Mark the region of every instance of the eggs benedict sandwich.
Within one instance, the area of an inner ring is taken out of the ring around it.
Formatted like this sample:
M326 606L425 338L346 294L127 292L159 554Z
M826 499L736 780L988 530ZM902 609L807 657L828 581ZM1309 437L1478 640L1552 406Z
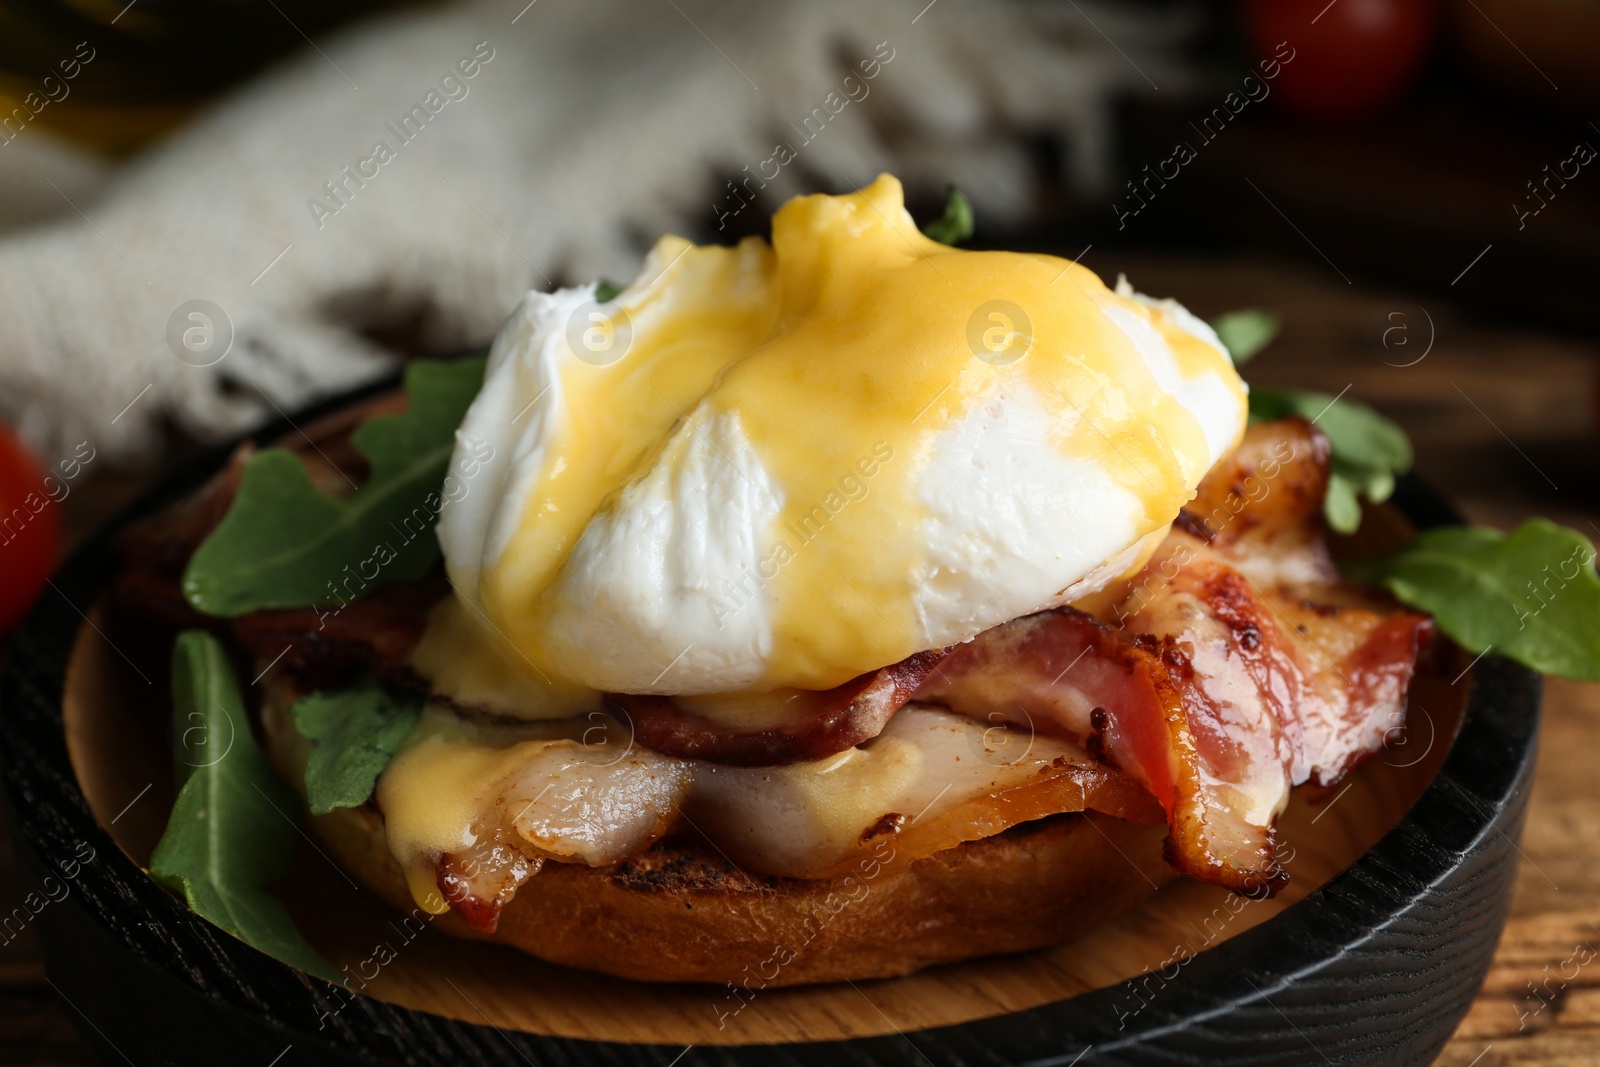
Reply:
M438 546L405 544L406 518L352 569L334 569L316 600L266 596L215 613L264 671L264 744L279 773L304 796L326 851L366 886L451 933L508 943L543 959L637 979L784 984L893 976L938 963L1062 942L1182 875L1258 897L1275 893L1288 876L1275 861L1274 824L1297 784L1337 782L1396 728L1430 621L1340 577L1324 545L1329 443L1303 418L1248 425L1247 391L1214 330L1173 301L1152 299L1056 256L947 248L917 230L892 176L847 195L797 197L775 214L771 237L716 248L663 237L629 286L529 292L497 336L447 448L446 483L423 508ZM218 479L191 541L239 536L234 514L266 486L245 455ZM355 514L403 474L380 456L376 418L351 437L370 463L369 483L343 503ZM203 543L188 562L184 595L205 612L220 551ZM314 484L334 448L298 457Z

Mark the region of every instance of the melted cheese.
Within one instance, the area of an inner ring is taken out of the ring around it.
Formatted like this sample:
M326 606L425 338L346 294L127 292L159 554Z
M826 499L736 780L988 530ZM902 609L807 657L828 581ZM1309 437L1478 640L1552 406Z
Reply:
M485 386L458 435L460 455L492 443L495 454L441 518L440 537L458 597L437 612L413 663L438 689L511 714L558 717L595 705L594 690L702 694L794 687L822 690L926 648L962 640L1007 619L1085 594L1141 561L1214 461L1234 446L1246 420L1243 387L1212 332L1179 307L1109 290L1090 270L1052 256L952 250L923 236L903 207L900 184L886 175L854 195L798 197L775 215L771 245L752 237L729 249L663 238L633 285L598 310L589 289L530 295L495 343Z
M477 844L479 817L497 801L501 784L553 742L534 739L498 748L481 742L449 717L431 711L384 771L374 793L385 819L387 846L400 864L416 903L436 915L449 909L435 883L434 864L441 854L463 852Z
M527 852L553 861L602 865L634 855L685 812L689 824L743 869L760 874L818 877L877 849L866 832L888 815L896 824L894 851L906 862L960 842L998 832L1010 823L1083 806L1087 799L1072 773L1095 764L1079 747L1060 739L1026 733L928 706L911 705L898 712L878 739L819 760L774 767L731 767L663 756L630 744L616 723L594 719L582 735L530 738L535 730L470 726L432 708L379 780L377 791L389 845L419 904L437 913L446 907L434 881L440 855L467 853L502 828L518 835ZM1032 810L996 811L996 798L1016 799L1043 790Z
M598 865L614 863L645 848L674 818L690 786L693 765L636 746L620 723L600 715L545 725L470 723L430 705L416 729L380 777L375 795L383 816L388 847L402 869L416 902L437 915L447 906L436 886L437 863L444 854L466 855L470 866L490 862L484 846L501 841L505 832L515 832L536 857Z

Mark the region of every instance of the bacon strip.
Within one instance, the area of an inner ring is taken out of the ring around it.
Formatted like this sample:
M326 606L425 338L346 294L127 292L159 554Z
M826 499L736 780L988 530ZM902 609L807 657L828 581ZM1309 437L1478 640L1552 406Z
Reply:
M526 760L511 776L484 791L489 800L472 825L473 847L429 859L437 886L451 907L476 929L492 931L505 904L546 862L609 865L637 855L664 834L699 835L740 870L756 876L823 879L899 867L943 850L1054 814L1091 810L1157 826L1166 816L1144 788L1068 741L913 703L896 716L880 737L849 753L806 765L740 768L663 756L629 747L610 730L598 745L556 741L544 748L525 746Z
M814 760L841 752L879 735L893 715L907 702L944 655L944 650L931 650L865 675L827 691L784 690L773 693L758 711L759 719L780 718L781 725L747 732L734 730L684 706L684 701L672 697L607 694L607 704L631 721L638 742L660 753L736 766L764 766Z
M1335 782L1382 744L1385 734L1400 725L1407 688L1419 654L1431 637L1431 619L1405 611L1383 612L1261 590L1236 568L1181 535L1173 535L1155 562L1180 555L1186 560L1161 596L1124 620L1129 631L1182 645L1182 669L1189 699L1207 723L1233 717L1225 729L1236 734L1247 725L1237 720L1242 708L1250 707L1256 737L1283 735L1274 743L1294 784Z
M996 627L954 651L916 695L970 715L998 714L1017 724L1072 737L1144 785L1161 804L1170 822L1168 862L1193 877L1246 893L1275 892L1285 876L1273 862L1273 823L1287 802L1292 784L1335 781L1384 743L1385 734L1402 723L1404 697L1429 620L1402 612L1383 619L1370 613L1346 622L1365 632L1348 654L1320 665L1293 628L1286 629L1264 600L1241 586L1239 573L1213 564L1181 572L1172 595L1140 618L1145 630L1119 630L1067 608Z
M1287 732L1293 754L1292 781L1329 784L1341 778L1400 724L1416 660L1431 644L1433 625L1427 617L1403 611L1388 597L1344 580L1329 554L1321 511L1330 471L1327 440L1305 420L1293 419L1251 427L1240 447L1207 475L1191 505L1206 514L1207 544L1173 533L1145 572L1176 572L1158 603L1148 605L1135 592L1118 609L1126 627L1160 634L1184 628L1181 605L1189 604L1188 621L1199 627L1195 606L1200 603L1232 641L1236 685L1252 684ZM1208 692L1221 692L1220 666L1205 672ZM1196 650L1205 647L1202 632L1190 636Z
M435 869L436 883L446 903L473 928L486 933L493 933L497 929L500 913L519 888L543 866L544 858L532 856L512 842L501 840L467 852L446 854L440 857Z
M1115 608L1116 627L1069 610L1058 610L1005 624L952 651L916 696L970 714L997 713L1078 739L1146 786L1168 812L1168 860L1185 874L1247 893L1275 892L1286 876L1273 862L1273 825L1295 784L1334 782L1375 750L1403 720L1406 694L1418 655L1431 636L1430 619L1403 611L1340 579L1322 541L1319 509L1327 462L1326 442L1301 422L1254 427L1233 461L1223 461L1196 498L1215 505L1170 535Z
M915 697L973 716L999 715L1020 727L1069 737L1143 785L1163 808L1172 826L1167 859L1189 875L1231 885L1270 865L1271 851L1250 826L1245 838L1214 849L1207 841L1211 825L1224 817L1199 740L1191 726L1182 679L1182 649L1172 642L1143 642L1080 611L1064 608L1020 619L990 630L952 652Z
M342 605L252 612L233 620L232 631L237 640L257 658L274 662L312 689L341 683L354 673L371 673L391 682L421 685L406 666L410 654L424 632L431 608L449 592L448 582L440 576L418 582L378 587L360 599Z

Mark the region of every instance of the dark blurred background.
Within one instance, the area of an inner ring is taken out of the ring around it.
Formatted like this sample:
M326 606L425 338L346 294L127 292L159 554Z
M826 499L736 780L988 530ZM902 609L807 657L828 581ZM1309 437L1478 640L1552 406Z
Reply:
M1209 0L1198 4L1120 4L1157 15L1179 8L1196 12L1202 27L1186 50L1200 83L1188 92L1157 92L1122 105L1116 115L1112 188L1088 194L1072 187L1046 143L1039 147L1038 215L1021 233L979 231L987 241L1220 251L1256 250L1313 264L1333 262L1351 281L1441 294L1498 318L1574 330L1594 330L1600 314L1591 290L1600 251L1600 183L1572 160L1576 145L1600 143L1600 5L1582 0ZM0 101L7 113L89 35L100 53L72 85L72 106L45 109L35 121L108 157L124 157L177 127L215 95L342 25L400 5L378 0L220 0L198 3L181 0L44 0L0 5ZM1295 54L1257 100L1240 88L1279 41L1292 38ZM1197 156L1169 183L1175 146L1187 143ZM1229 90L1247 100L1238 114L1221 115ZM1119 225L1119 207L1137 207L1140 196L1148 205ZM1462 270L1491 243L1495 248L1461 277ZM764 219L745 216L752 229L764 228Z

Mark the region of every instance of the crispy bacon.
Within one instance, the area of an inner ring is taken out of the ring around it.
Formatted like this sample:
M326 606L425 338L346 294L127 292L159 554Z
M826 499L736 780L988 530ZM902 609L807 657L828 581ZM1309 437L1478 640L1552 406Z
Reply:
M740 768L664 756L629 747L610 733L597 745L570 740L523 748L526 760L488 793L494 796L471 827L475 845L433 860L434 879L446 902L476 929L492 932L506 903L547 862L606 866L636 856L666 833L705 837L722 856L753 875L809 878L869 876L1049 815L1092 810L1155 826L1166 821L1163 811L1141 786L1065 739L1020 731L929 706L911 704L895 717L879 738L851 753L806 765ZM841 793L830 782L852 781Z
M1295 784L1335 781L1378 748L1403 719L1406 694L1419 652L1432 633L1429 619L1403 611L1340 579L1323 543L1318 509L1326 479L1327 443L1308 424L1297 422L1252 428L1239 452L1210 475L1196 498L1200 505L1130 583L1111 625L1070 610L1053 611L1000 626L951 652L916 695L970 714L997 713L1074 736L1146 786L1166 810L1170 823L1168 860L1188 875L1248 893L1273 892L1285 877L1273 861L1273 824Z
M1164 811L1138 783L1091 756L1083 747L1065 738L1009 728L998 716L988 721L913 702L894 717L879 737L853 751L806 765L740 768L697 763L687 805L693 829L709 837L723 854L745 870L788 877L825 878L845 874L870 857L889 867L900 866L966 842L992 836L1014 825L1061 813L1095 810L1121 818L1153 824L1165 823Z
M320 607L252 612L233 620L232 628L235 638L257 658L276 664L313 688L336 683L355 673L371 673L395 683L418 683L406 666L409 655L424 632L431 609L450 590L445 578L435 577L412 583L379 587L359 600Z
M1317 550L1324 536L1319 522L1314 521L1322 506L1329 474L1329 446L1326 438L1307 421L1296 418L1251 426L1237 449L1215 464L1197 488L1196 495L1181 512L1176 527L1244 561L1250 557L1252 548L1278 546L1262 562L1269 566L1292 562L1315 564L1318 576L1330 580L1338 577L1325 553ZM1281 549L1286 540L1312 552L1298 559Z
M1169 537L1145 571L1176 573L1160 602L1147 604L1135 592L1119 610L1128 628L1149 633L1171 632L1183 627L1174 610L1188 596L1231 635L1236 663L1288 731L1294 757L1292 781L1328 784L1339 779L1401 722L1408 686L1418 658L1432 641L1431 619L1398 609L1393 600L1343 579L1329 554L1320 513L1330 469L1326 439L1305 420L1293 419L1251 427L1240 447L1207 475L1191 505L1208 514L1209 544L1176 533ZM1222 682L1208 675L1207 690L1217 692Z
M1224 744L1207 746L1192 725L1184 687L1183 650L1175 641L1137 641L1132 634L1065 607L1021 619L990 630L952 652L918 692L917 699L937 702L971 716L999 715L1021 727L1072 738L1143 785L1163 808L1172 827L1168 859L1187 874L1243 888L1245 876L1268 869L1272 853L1256 831L1278 813L1275 807L1263 820L1251 820L1242 839L1213 847L1214 825L1234 829L1218 789L1263 766L1275 780L1283 776L1278 760L1234 759L1230 768L1213 767L1208 755L1238 756ZM1260 723L1240 723L1237 740L1252 745L1260 743L1253 731ZM1218 869L1224 863L1238 871Z
M1381 746L1385 733L1399 726L1407 689L1418 654L1432 633L1428 618L1403 611L1383 612L1260 589L1240 571L1196 543L1174 535L1153 563L1182 554L1186 560L1162 594L1125 619L1128 630L1182 646L1183 660L1174 666L1191 686L1190 700L1206 705L1203 722L1225 718L1224 707L1245 707L1252 697L1262 710L1258 725L1260 733L1282 733L1292 783L1329 784L1343 777L1361 758Z
M435 881L446 902L475 928L493 933L504 905L548 861L607 866L640 853L672 826L692 784L694 765L634 747L619 731L603 730L598 744L569 738L520 745L524 758L516 770L493 787L495 798L478 816L471 829L472 847L438 857L434 863Z
M473 850L442 855L436 866L436 883L446 903L473 928L486 933L493 933L497 929L500 913L519 888L540 869L544 861L542 857L529 855L510 840L496 840Z
M751 731L734 730L685 706L689 701L672 697L607 694L607 703L632 722L637 741L657 752L735 766L765 766L820 759L848 749L879 735L893 715L905 704L944 655L944 650L925 651L826 691L784 690L763 696L760 709L742 708L746 716L754 709L757 721L779 720L779 725Z

